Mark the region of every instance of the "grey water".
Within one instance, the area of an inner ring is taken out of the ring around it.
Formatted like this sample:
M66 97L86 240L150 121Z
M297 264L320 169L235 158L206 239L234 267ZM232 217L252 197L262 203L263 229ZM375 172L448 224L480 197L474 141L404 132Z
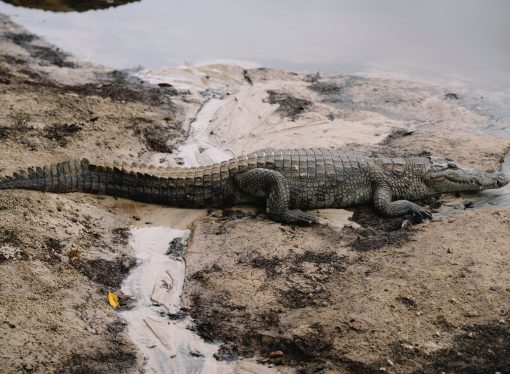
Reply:
M506 0L384 0L186 0L144 0L115 8L83 12L59 13L16 7L0 1L0 12L11 16L13 20L58 46L84 59L116 68L133 68L139 66L151 68L217 60L237 60L253 62L265 67L283 68L292 70L341 74L367 73L400 75L437 81L448 84L460 83L508 93L510 85L510 2Z

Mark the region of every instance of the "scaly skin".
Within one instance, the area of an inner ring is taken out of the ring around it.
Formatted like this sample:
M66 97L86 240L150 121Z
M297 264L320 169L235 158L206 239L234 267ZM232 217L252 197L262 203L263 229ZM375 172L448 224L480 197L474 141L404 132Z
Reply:
M321 208L339 208L372 203L378 212L386 216L416 215L422 218L430 218L431 214L425 209L410 201L445 192L476 191L504 186L509 182L503 173L490 174L459 166L451 160L431 157L395 158L374 158L327 149L302 149L286 150L266 149L220 163L196 168L148 168L115 164L111 166L93 165L86 160L74 160L35 169L31 168L0 179L0 189L18 188L54 192L85 192L123 197L141 201L183 207L209 208L214 207L220 208L242 203L265 203L269 216L276 221L291 223L315 223L318 219L302 210Z

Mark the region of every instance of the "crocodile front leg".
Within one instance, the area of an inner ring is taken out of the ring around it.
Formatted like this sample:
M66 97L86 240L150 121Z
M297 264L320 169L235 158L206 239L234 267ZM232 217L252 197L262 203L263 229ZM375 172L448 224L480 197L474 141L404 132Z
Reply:
M376 188L374 195L374 206L378 212L385 216L392 217L402 216L407 214L411 214L423 220L432 218L432 214L426 209L414 203L407 200L402 200L392 201L392 194L389 186L383 185Z
M289 210L290 191L288 182L282 174L276 171L262 168L256 168L236 175L236 181L240 190L257 198L262 198L266 199L266 210L269 216L276 221L286 223L309 224L320 221L317 218L299 209Z

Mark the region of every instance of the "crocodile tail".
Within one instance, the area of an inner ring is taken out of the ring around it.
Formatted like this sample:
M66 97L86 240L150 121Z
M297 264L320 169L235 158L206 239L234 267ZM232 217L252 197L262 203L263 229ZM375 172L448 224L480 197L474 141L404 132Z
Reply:
M219 164L201 168L158 169L135 164L119 166L116 162L112 165L91 165L87 159L67 161L42 167L30 168L16 172L11 176L0 178L0 189L25 189L52 192L82 192L123 197L139 201L150 202L175 206L192 207L216 207L223 206L227 200L233 198L232 185L228 183L229 174L227 165Z
M87 179L87 175L91 175L89 171L90 165L87 159L81 160L73 160L41 167L31 167L15 172L10 176L6 176L0 179L0 189L25 189L56 192L63 192L84 191L85 183Z
M135 164L129 165L125 164L101 165L90 164L86 158L79 160L72 160L40 167L32 167L14 172L11 176L0 177L0 189L22 189L62 193L69 192L82 192L123 197L146 202L154 202L171 205L190 206L190 199L186 199L184 186L191 186L187 192L190 194L194 187L191 179L185 177L187 170L177 170L177 175L182 176L178 179L171 176L176 174L176 170L169 170L165 173L171 175L165 176L158 175L166 172Z

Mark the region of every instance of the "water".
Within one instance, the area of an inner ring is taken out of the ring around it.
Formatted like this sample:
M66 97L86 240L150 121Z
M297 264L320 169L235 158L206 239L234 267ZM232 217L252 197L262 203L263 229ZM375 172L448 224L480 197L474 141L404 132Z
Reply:
M510 184L498 189L490 190L483 191L478 194L474 196L469 196L467 195L463 198L472 202L476 208L489 207L510 207ZM510 176L510 151L505 157L501 169L505 174L505 175Z
M111 9L79 13L56 13L16 7L0 2L0 12L11 15L13 20L81 58L118 68L177 66L187 62L193 64L213 60L239 60L255 62L263 66L340 74L367 73L400 75L451 84L455 82L489 90L507 92L510 85L510 3L506 0L438 0L420 1L398 0L316 0L258 0L188 0L144 0Z

